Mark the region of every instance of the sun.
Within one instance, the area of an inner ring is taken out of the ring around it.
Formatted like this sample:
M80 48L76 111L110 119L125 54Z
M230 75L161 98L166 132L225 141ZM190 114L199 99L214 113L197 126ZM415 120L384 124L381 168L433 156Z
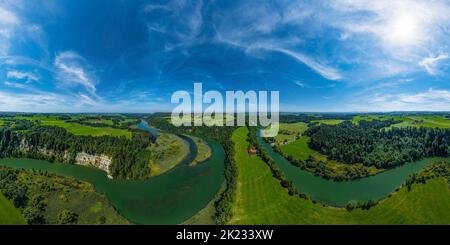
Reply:
M420 32L419 23L417 19L413 14L405 13L400 13L392 18L388 23L385 31L387 32L385 37L391 44L398 45L403 45L414 44L418 42L420 38Z

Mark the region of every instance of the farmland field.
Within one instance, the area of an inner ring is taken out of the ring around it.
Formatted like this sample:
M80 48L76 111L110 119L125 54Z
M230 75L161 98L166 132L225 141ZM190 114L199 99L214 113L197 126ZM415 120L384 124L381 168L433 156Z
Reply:
M52 115L35 115L31 116L16 116L12 119L30 120L36 122L40 122L44 126L55 126L64 128L75 135L89 136L100 136L107 135L121 137L119 136L124 136L131 139L131 134L128 130L109 127L95 127L83 125L76 123L70 122L66 122L58 118L58 116Z
M90 120L85 120L85 122L92 123L100 123L110 125L110 126L113 125L113 121L110 119L88 119Z
M232 139L235 144L235 160L239 170L237 195L233 210L234 216L230 223L235 224L450 224L450 192L447 181L441 177L429 181L425 184L415 184L409 193L406 188L402 188L376 206L368 210L357 209L350 212L340 208L324 207L323 205L302 199L297 196L290 196L285 189L281 187L279 181L272 177L269 167L259 158L255 156L249 156L246 150L248 146L246 139L248 130L244 127L236 130L233 134Z
M326 119L322 120L314 120L310 122L322 124L333 125L339 124L339 123L343 122L343 120L337 119Z
M275 140L278 142L291 142L295 140L297 135L302 134L306 131L307 127L307 124L302 122L297 122L299 123L280 123L280 130L279 135L275 136Z
M450 128L450 119L442 115L415 115L417 114L409 115L391 115L387 114L383 115L375 114L377 115L372 115L361 115L355 116L351 121L356 124L360 121L364 120L368 121L377 120L386 120L391 119L401 121L401 122L392 125L387 128L398 127L416 127L439 128Z
M302 136L302 137L298 139L291 143L283 145L280 146L282 151L289 155L291 155L296 159L305 160L310 156L315 156L319 155L319 153L309 148L308 143L309 139L310 138L306 136Z
M390 127L405 127L409 126L418 127L439 128L450 128L450 119L442 117L443 116L409 116L407 117L403 117L399 119L404 121L403 122L396 124L395 124Z

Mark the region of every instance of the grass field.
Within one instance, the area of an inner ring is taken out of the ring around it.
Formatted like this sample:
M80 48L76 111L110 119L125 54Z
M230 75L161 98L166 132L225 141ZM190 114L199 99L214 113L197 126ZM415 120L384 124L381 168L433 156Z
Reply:
M64 128L75 135L84 135L99 136L108 135L120 137L120 136L124 136L131 139L131 132L127 130L108 127L95 127L87 126L76 123L69 123L59 119L58 116L52 115L34 115L32 116L17 116L13 118L17 119L37 121L40 121L42 126L56 126Z
M397 117L395 117L388 115L360 115L353 117L352 122L352 123L357 124L359 123L359 121L363 121L381 120L387 120L392 118L393 119L397 119Z
M290 131L294 133L302 133L306 131L308 127L306 123L302 122L298 122L296 123L280 123L280 129L283 130Z
M296 122L298 123L280 123L280 133L274 139L278 142L291 142L295 140L296 139L296 135L301 134L302 134L306 131L308 127L306 123L300 122Z
M450 119L446 118L442 116L433 115L431 116L417 116L403 117L399 119L404 121L403 122L396 124L390 126L392 127L405 127L410 126L419 127L440 128L450 128Z
M331 125L335 125L340 123L344 121L343 120L337 119L325 119L321 120L316 120L310 121L314 123L324 124Z
M100 124L100 123L112 126L113 125L113 121L110 119L91 119L89 120L85 120L82 122L92 123L96 123Z
M210 158L212 153L212 151L207 142L200 138L193 136L187 136L189 137L194 141L197 147L197 154L194 160L192 161L191 166L195 166L195 165L204 161Z
M10 224L26 224L26 222L22 215L20 210L14 207L13 203L4 197L4 196L0 191L0 223L1 225Z
M179 137L173 134L163 133L157 138L156 143L151 146L151 156L149 160L149 163L151 167L151 175L154 176L162 174L171 169L181 162L186 156L189 152L189 145L186 141Z
M127 124L131 122L135 122L136 124L140 121L138 119L132 118L125 118L118 123L121 125Z
M307 136L302 136L302 137L298 139L291 143L285 145L281 145L280 147L283 152L289 155L291 155L296 159L302 160L306 160L310 155L313 156L317 156L319 153L311 149L308 145L309 137Z
M70 210L80 215L78 224L102 224L99 217L105 217L105 224L128 224L127 220L119 215L115 209L111 206L106 198L93 190L85 191L66 187L66 191L57 191L48 195L48 205L45 214L46 220L50 223L57 223L58 214L65 210Z
M387 128L398 127L418 127L441 128L450 128L450 119L445 117L444 115L404 115L400 116L384 115L360 115L353 117L352 122L356 124L363 120L371 121L372 120L384 120L391 119L403 121L393 125Z
M246 139L248 129L243 127L236 130L233 134L232 139L235 145L235 158L239 173L236 201L233 210L234 215L231 224L450 224L450 191L448 182L442 178L431 179L425 184L415 184L410 192L403 188L368 211L359 209L349 212L344 209L329 207L325 207L320 204L315 204L308 200L301 199L297 196L289 196L286 190L280 186L279 181L272 177L269 167L256 156L249 156L246 150L248 146Z

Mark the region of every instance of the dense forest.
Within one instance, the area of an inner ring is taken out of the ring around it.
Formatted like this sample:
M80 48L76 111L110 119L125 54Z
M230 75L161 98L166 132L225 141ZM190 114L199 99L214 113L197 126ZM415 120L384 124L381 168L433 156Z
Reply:
M113 158L109 171L114 178L127 179L143 179L150 176L150 168L147 163L151 152L146 149L150 142L151 134L144 132L133 132L131 141L124 137L102 136L98 137L90 136L75 136L63 128L52 126L41 126L33 125L26 121L26 123L17 128L17 124L14 128L5 127L0 129L0 157L21 157L46 160L51 162L74 163L75 159L77 153L82 152L95 155L104 154Z
M316 150L323 154L327 155L329 159L336 160L349 164L357 163L361 163L367 166L374 166L378 168L390 168L408 162L414 161L426 157L440 156L445 157L449 156L450 152L450 131L446 129L439 129L410 127L400 128L384 128L397 122L393 120L360 121L358 126L348 121L335 125L327 125L323 124L309 128L305 133L311 138L309 145L312 149Z

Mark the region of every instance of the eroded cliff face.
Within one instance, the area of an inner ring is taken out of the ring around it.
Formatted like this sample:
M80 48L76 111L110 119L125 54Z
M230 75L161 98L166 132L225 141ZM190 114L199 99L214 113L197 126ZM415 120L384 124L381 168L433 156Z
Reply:
M81 153L77 153L75 160L75 164L77 164L85 166L92 166L100 169L106 172L107 172L109 178L113 178L112 177L109 170L109 166L110 166L112 162L112 158L106 155L96 155L88 154L84 152L79 152Z
M107 173L108 178L112 178L109 168L112 162L112 158L106 155L96 155L90 154L83 152L78 152L75 157L75 164L79 165L95 167L104 171ZM44 155L51 156L55 155L54 150L48 149L44 147L37 147L38 152ZM28 144L23 138L19 147L21 151L26 152L30 151L33 147ZM63 155L64 161L62 162L69 162L70 155L66 150Z

